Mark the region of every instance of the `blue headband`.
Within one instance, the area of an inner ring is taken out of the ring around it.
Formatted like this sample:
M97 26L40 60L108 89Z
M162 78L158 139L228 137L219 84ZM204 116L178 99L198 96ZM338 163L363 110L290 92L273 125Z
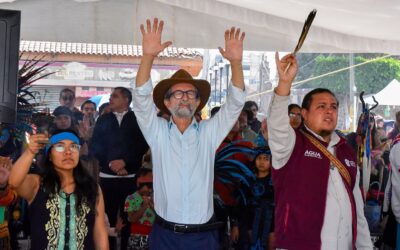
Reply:
M53 136L49 138L50 143L46 145L45 154L47 155L50 148L55 144L63 140L70 140L79 145L80 145L80 141L78 137L74 134L70 132L63 132Z

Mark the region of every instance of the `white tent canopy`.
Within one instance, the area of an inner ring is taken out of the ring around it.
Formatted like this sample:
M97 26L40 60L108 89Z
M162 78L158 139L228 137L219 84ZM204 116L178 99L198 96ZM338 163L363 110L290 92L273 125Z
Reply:
M387 86L377 93L373 95L379 104L380 105L387 105L400 106L400 97L399 99L400 93L400 82L395 79L394 78ZM372 105L376 103L372 100L372 96L365 98L364 102Z
M278 51L292 51L296 43L304 21L310 11L315 7L318 12L312 28L302 50L304 52L378 52L394 54L400 54L400 33L396 24L400 23L400 2L391 0L385 1L362 0L357 1L337 0L326 1L320 0L0 0L0 8L22 10L22 30L21 39L27 40L125 44L141 44L139 25L148 17L159 17L166 21L165 34L164 38L174 42L174 46L197 48L216 48L223 45L223 31L231 26L240 26L247 34L245 50Z

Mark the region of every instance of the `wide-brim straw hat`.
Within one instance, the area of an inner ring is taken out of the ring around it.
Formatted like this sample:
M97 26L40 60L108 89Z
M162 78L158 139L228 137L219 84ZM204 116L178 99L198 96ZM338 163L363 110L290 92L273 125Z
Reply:
M199 95L200 103L195 112L196 113L200 111L206 104L209 98L211 90L210 84L208 81L200 79L194 79L186 70L181 69L176 72L169 78L163 80L158 83L154 89L153 94L153 99L155 104L159 110L165 113L170 115L170 112L166 106L165 107L164 101L165 95L170 88L174 85L180 83L187 83L191 84L197 88Z

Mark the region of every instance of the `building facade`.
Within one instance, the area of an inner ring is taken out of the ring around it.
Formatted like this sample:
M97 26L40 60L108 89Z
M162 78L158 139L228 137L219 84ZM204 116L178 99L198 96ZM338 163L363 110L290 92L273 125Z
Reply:
M21 57L20 65L27 60L36 59L42 61L37 65L42 65L48 62L52 62L41 74L54 73L46 77L35 82L31 90L34 91L37 101L41 103L43 108L49 108L52 110L59 105L59 94L62 89L69 88L75 91L76 99L76 106L79 107L82 102L94 96L111 94L113 87L121 86L131 88L135 78L142 54L141 46L131 45L97 44L56 42L26 41L21 41L20 45ZM203 56L198 50L170 47L162 52L155 61L151 75L155 85L161 79L168 77L176 70L182 68L188 71L196 78L202 68Z

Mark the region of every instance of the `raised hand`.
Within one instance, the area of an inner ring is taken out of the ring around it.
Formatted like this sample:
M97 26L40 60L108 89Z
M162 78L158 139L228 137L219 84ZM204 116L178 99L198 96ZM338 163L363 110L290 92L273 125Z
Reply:
M48 136L44 134L34 134L36 135L31 135L28 137L27 138L27 150L33 154L36 155L39 151L41 149L45 147L46 145L46 143L44 143L49 141Z
M0 187L4 188L8 184L8 180L10 172L10 169L12 165L12 162L10 158L8 157L4 157L0 156Z
M245 33L243 32L241 33L239 28L232 27L230 30L226 30L225 33L225 50L220 47L218 48L222 56L232 63L237 62L242 62L243 48L243 41L245 37Z
M148 18L146 21L146 30L144 25L142 24L141 23L140 28L143 38L142 42L143 54L145 56L151 56L155 57L167 47L171 45L173 43L170 41L166 41L168 42L161 43L161 38L164 22L161 20L159 23L158 18L154 18L153 23L152 25L151 22Z
M222 56L230 62L232 71L232 85L243 90L244 90L245 86L244 85L244 79L242 66L243 48L243 42L245 35L244 31L241 34L240 30L233 27L229 30L225 30L225 50L220 47L218 48Z
M84 115L82 121L79 121L78 124L78 129L80 137L84 139L84 140L88 140L92 137L93 129L94 128L91 124L91 117Z
M278 86L275 91L279 95L289 95L291 86L292 86L292 83L296 76L298 68L297 61L294 55L293 54L289 54L283 57L283 58L279 60L279 56L278 52L276 52L275 57L276 64L279 77L279 81ZM288 69L287 68L290 63L290 65Z

